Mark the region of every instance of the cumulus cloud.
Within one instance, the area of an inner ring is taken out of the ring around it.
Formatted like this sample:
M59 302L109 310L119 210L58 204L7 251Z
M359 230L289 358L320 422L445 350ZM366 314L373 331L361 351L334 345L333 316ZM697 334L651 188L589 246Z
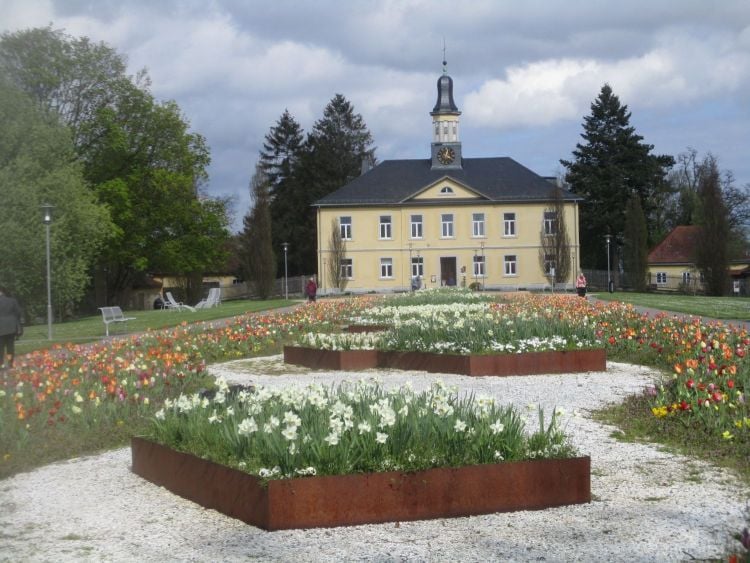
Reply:
M656 47L641 55L617 60L605 60L592 58L570 59L552 59L509 67L503 78L487 80L466 97L465 108L470 121L498 127L529 125L545 125L583 115L605 82L610 84L622 101L630 106L667 108L710 99L718 95L727 96L744 94L750 84L750 50L739 40L740 36L712 35L700 37L683 32L665 32L659 35Z

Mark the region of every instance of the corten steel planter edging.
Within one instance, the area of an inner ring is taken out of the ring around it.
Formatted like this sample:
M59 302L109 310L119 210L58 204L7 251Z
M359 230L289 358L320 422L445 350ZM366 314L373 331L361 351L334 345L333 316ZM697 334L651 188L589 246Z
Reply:
M390 325L373 325L355 324L351 324L346 326L346 332L351 333L358 333L381 332L386 331L392 328Z
M310 348L288 346L284 347L284 362L317 369L358 370L373 368L385 368L455 374L473 376L513 376L555 373L576 373L598 371L606 371L606 353L604 349L560 351L529 352L518 354L465 355L439 354L424 352L412 352L361 350L343 351L321 350Z
M256 477L140 438L132 438L132 468L134 473L206 508L213 509L252 525L269 530L327 527L466 516L522 510L531 510L590 502L590 457L555 460L536 460L427 470L412 473L392 472L301 478L270 481L264 489Z
M293 346L284 346L284 362L316 369L349 370L362 370L378 367L378 352L374 350L353 350L345 351L323 350L312 348Z

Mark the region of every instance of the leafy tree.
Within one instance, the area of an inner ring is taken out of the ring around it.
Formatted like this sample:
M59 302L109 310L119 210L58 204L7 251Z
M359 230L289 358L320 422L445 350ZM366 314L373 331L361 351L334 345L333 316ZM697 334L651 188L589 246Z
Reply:
M272 228L272 248L276 256L277 272L283 272L283 256L282 243L297 240L294 233L299 214L300 189L297 183L297 173L301 154L304 149L303 130L290 113L286 109L282 115L266 136L260 155L260 165L267 178L269 189L271 222Z
M637 193L633 193L628 200L625 213L624 252L624 261L625 271L636 291L645 291L647 286L648 254L648 235L645 216L642 209L640 199Z
M255 290L260 299L267 299L273 292L276 270L276 266L271 237L271 225L269 182L262 165L258 164L251 183L251 189L254 201L252 210L244 219L244 229L242 235L244 245L243 251L244 278L253 282Z
M342 275L341 264L342 260L346 255L346 244L341 235L340 225L336 219L333 219L331 223L331 237L329 243L329 256L327 264L328 270L328 276L331 281L332 286L343 292L348 282L348 278Z
M717 296L724 295L728 288L728 268L729 264L728 241L730 231L729 212L724 202L720 182L720 174L716 160L713 156L709 155L704 160L700 168L698 188L698 195L700 203L700 212L698 224L703 228L696 247L696 265L704 277L707 294Z
M306 141L305 148L301 155L297 176L298 196L295 200L296 218L290 239L290 270L298 274L315 272L317 244L315 212L311 206L313 202L338 189L360 174L363 158L370 158L374 161L374 150L372 137L361 115L354 112L352 104L341 94L336 94L325 108L323 117L316 122Z
M587 267L606 268L606 257L602 250L602 242L608 230L615 238L615 263L619 262L617 247L622 244L625 224L624 212L629 195L634 191L639 195L646 218L654 218L658 208L659 194L669 188L664 177L675 161L672 157L651 155L653 145L645 144L630 123L631 114L614 93L609 85L604 84L598 97L591 105L591 115L584 117L582 138L586 142L577 144L573 153L574 161L561 160L561 164L567 169L566 180L571 185L571 190L585 198L580 207L582 244L581 259ZM649 233L649 240L653 240L653 233Z
M46 308L46 235L42 220L41 204L53 204L53 222L50 227L53 305L58 317L69 312L82 297L89 280L90 267L105 241L111 226L108 210L96 203L94 195L86 188L81 167L76 161L69 131L52 116L40 109L23 93L0 77L0 170L0 184L3 196L0 208L0 223L2 227L3 251L0 255L0 284L5 286L21 300L28 317L43 316Z
M570 243L565 217L565 208L562 189L556 186L551 192L552 204L544 210L545 216L551 217L550 222L545 221L540 234L539 262L546 275L550 276L552 267L554 270L554 278L553 283L563 283L569 280L571 268Z
M92 44L86 37L77 40L49 27L4 34L0 40L0 69L42 108L54 111L62 122L70 127L78 158L83 165L84 176L101 202L109 209L114 222L112 236L99 259L97 275L102 282L95 285L107 288L109 295L99 297L98 301L115 302L146 272L158 270L195 279L219 262L227 235L226 202L199 197L210 158L204 138L188 131L189 125L174 102L157 103L148 90L149 80L144 70L133 79L126 75L124 58L105 44ZM191 295L200 293L199 283L193 281Z

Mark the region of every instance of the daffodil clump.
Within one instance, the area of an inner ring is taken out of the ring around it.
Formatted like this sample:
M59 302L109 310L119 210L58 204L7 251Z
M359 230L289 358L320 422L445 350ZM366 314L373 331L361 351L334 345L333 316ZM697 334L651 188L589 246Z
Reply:
M428 391L417 393L408 386L387 390L374 380L361 380L355 383L344 382L333 389L314 384L277 389L261 388L231 392L224 381L219 378L215 396L210 398L196 394L167 401L156 414L148 437L167 446L240 469L264 479L274 479L316 475L335 475L396 470L413 471L438 467L452 467L517 460L572 457L576 453L559 427L555 414L547 426L540 410L540 428L530 436L525 433L523 420L512 406L500 406L490 397L459 397L456 389L447 387L438 380Z
M540 351L588 349L605 346L596 335L597 324L585 314L574 323L569 317L560 315L559 309L552 307L526 307L528 303L517 300L505 302L478 302L430 303L418 305L393 305L394 298L361 312L351 321L358 324L384 324L390 327L387 331L358 340L347 334L305 335L301 345L333 350L373 349L459 354L481 354L520 353Z

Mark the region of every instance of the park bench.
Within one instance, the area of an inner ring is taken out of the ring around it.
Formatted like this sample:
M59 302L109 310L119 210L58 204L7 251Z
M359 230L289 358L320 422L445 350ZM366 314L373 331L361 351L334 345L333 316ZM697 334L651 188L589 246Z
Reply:
M116 323L120 322L125 323L130 320L135 320L135 317L125 317L122 310L119 306L114 306L110 307L104 307L98 308L101 310L105 327L106 336L109 336L109 323Z

